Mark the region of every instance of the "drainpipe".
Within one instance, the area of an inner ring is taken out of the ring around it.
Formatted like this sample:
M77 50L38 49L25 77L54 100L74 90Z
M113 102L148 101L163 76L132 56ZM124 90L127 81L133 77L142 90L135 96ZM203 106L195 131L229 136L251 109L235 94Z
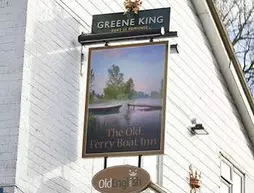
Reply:
M163 155L157 155L157 184L161 186L163 185Z

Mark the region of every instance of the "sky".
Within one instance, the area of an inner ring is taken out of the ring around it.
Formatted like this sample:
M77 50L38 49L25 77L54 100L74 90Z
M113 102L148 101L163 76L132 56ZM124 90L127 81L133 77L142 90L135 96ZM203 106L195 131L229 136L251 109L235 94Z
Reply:
M93 88L97 94L103 94L103 90L106 86L107 79L108 75L108 70L113 64L120 66L120 72L124 74L124 82L126 82L129 78L133 79L136 91L141 91L150 94L151 91L160 91L161 87L161 81L164 76L165 54L166 48L165 44L159 44L155 45L149 45L134 47L127 47L106 49L92 50L91 53L91 68L93 69L95 77L93 84Z

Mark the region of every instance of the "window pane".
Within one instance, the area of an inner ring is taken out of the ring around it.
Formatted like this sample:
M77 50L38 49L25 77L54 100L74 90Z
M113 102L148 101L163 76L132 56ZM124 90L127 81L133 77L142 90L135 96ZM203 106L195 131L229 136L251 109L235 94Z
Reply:
M221 193L230 193L230 187L224 183L221 183L220 192Z
M235 172L233 172L233 193L242 193L242 177Z
M221 176L223 176L226 180L231 181L231 170L230 165L226 163L223 161L221 163Z

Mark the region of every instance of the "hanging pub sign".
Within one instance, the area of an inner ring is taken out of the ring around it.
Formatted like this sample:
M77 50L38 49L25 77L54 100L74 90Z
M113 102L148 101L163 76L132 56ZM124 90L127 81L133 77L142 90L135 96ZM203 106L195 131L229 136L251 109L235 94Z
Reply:
M97 15L93 15L92 28L92 34L105 33L109 33L132 31L146 29L159 29L164 26L165 31L169 31L170 15L170 8L161 8L159 9L143 10L138 12L138 14L135 14L131 12L126 13L126 14L123 12Z
M89 48L89 58L87 82L87 89L84 128L83 157L109 156L155 154L163 154L164 144L165 105L166 89L166 81L168 46L167 42L155 42L153 43L136 44L116 46L93 48Z
M149 173L145 170L141 168L129 165L118 165L120 166L116 166L110 167L100 171L93 177L92 182L93 187L98 191L102 193L138 193L142 191L147 188L150 183L150 177Z

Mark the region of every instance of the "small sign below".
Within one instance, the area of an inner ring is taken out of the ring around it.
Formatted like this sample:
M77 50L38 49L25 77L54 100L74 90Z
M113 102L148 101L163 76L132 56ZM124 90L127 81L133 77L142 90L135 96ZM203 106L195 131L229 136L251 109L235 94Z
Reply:
M161 8L159 9L143 10L138 12L138 14L133 14L129 13L125 14L123 12L117 13L104 14L96 15L93 16L92 27L92 34L107 33L124 32L129 31L133 31L151 29L159 29L164 26L165 31L169 31L170 15L170 8Z
M150 176L147 171L141 168L129 165L120 165L118 166L110 167L100 171L93 177L92 182L93 187L98 191L102 193L138 193L146 189L148 186L150 182Z

